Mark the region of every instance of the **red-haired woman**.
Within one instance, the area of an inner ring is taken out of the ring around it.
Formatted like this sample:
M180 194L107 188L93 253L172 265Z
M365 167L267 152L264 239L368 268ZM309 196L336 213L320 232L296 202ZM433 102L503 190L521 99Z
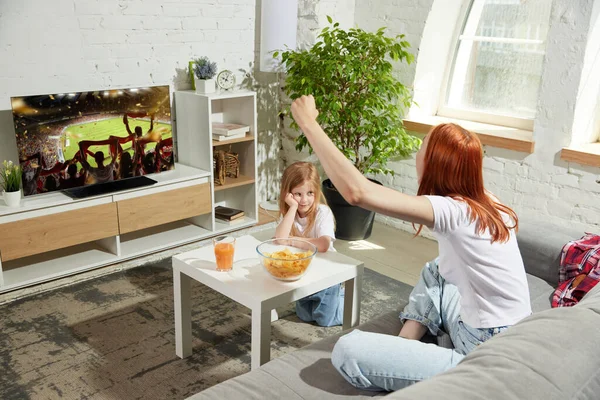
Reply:
M515 237L518 222L516 214L484 188L482 172L483 149L477 136L455 124L440 124L429 132L416 156L416 165L419 187L417 196L408 195L370 182L337 149L316 121L318 113L312 96L303 96L292 103L292 114L312 146L328 176L345 199L355 205L430 228L439 243L439 257L425 266L404 310L400 315L403 325L398 337L355 330L339 339L332 353L332 363L347 381L358 388L370 390L396 390L452 368L479 344L531 314L529 294L523 263ZM437 335L443 330L450 335L455 349L448 349L418 341L427 333Z

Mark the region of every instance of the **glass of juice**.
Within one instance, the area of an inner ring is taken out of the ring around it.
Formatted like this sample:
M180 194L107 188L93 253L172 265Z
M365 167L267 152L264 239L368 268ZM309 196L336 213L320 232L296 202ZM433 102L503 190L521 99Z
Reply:
M220 236L213 239L214 251L216 259L216 271L231 271L233 266L233 262L235 246L235 238L230 236Z

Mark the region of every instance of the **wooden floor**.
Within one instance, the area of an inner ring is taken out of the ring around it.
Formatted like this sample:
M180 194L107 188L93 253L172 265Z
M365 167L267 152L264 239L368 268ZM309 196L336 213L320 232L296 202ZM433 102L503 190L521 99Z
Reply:
M268 211L260 207L259 208L259 220L257 226L264 225L272 222L276 222L278 219L278 214L277 216L278 211Z
M412 234L375 222L373 232L370 238L366 240L352 241L336 240L334 246L337 251L364 262L366 267L402 282L412 285L416 283L423 265L438 255L437 242L421 237L413 238ZM274 228L256 233L252 234L260 240L267 240L274 236Z

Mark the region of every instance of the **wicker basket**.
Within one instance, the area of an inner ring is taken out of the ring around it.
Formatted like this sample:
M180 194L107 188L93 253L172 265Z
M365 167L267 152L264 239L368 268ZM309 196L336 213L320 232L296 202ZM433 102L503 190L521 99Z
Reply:
M214 152L213 160L214 176L214 181L216 185L224 185L227 177L234 178L238 178L240 170L240 163L238 154L230 151L218 150Z

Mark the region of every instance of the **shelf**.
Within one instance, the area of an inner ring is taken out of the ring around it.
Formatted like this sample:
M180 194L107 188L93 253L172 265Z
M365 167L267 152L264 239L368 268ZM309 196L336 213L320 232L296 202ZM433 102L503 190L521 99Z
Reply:
M219 191L235 187L251 184L255 182L254 178L242 175L241 175L237 178L233 178L227 177L225 181L226 183L223 185L215 186L214 191Z
M168 184L205 177L209 177L211 174L210 172L202 169L193 167L183 164L175 163L175 169L153 174L145 175L158 182L152 186Z
M174 247L209 237L215 235L211 231L183 220L121 235L121 258L129 258Z
M419 133L426 134L434 127L443 123L455 123L472 132L477 134L482 144L494 147L503 148L532 154L534 150L533 132L531 131L495 125L485 124L471 121L435 116L414 116L403 120L404 125L407 131L411 131Z
M132 258L157 252L182 245L216 236L221 233L234 231L256 225L257 220L243 216L243 221L234 225L216 222L214 232L183 220L121 235L120 240L120 256L110 253L95 242L91 242L37 255L2 263L4 284L0 288L0 293L48 281L116 263L120 263Z
M178 92L184 93L190 95L202 96L208 98L212 100L216 100L236 98L247 97L255 96L255 92L246 90L241 90L229 91L219 90L213 93L203 94L197 93L193 90L183 90Z
M65 205L69 205L75 208L77 204L81 204L81 208L102 203L92 203L92 200L103 198L109 198L115 195L122 195L127 193L149 191L147 190L186 181L211 176L211 172L178 163L175 163L175 169L155 174L149 174L148 177L157 181L158 183L148 186L112 192L80 199L74 199L59 191L44 194L40 194L24 197L20 207L11 207L5 206L3 201L0 201L0 216L15 214Z
M238 138L224 141L218 141L214 140L212 141L213 147L217 147L235 143L243 142L254 141L254 136L252 135L248 135L242 138Z
M83 199L73 199L60 192L29 196L23 200L20 207L8 208L0 199L0 228L11 227L7 224L28 220L27 231L34 231L36 218L67 212L90 209L96 206L116 206L119 217L118 232L110 232L111 236L91 242L31 256L0 262L1 293L126 261L183 245L209 239L214 236L255 226L261 221L257 203L257 112L255 92L240 90L203 95L188 91L175 91L176 102L176 141L178 160L174 170L148 175L158 182L151 186L109 193ZM241 175L237 178L227 178L225 185L215 186L213 182L213 152L229 145L239 154ZM250 129L245 137L214 142L210 126L212 121L233 122L247 125ZM217 203L244 210L247 215L233 225L215 220L213 210ZM137 224L135 213L140 208L148 212L140 218L150 218L152 223ZM190 198L204 202L200 209L189 207ZM204 188L200 194L188 192L199 189L200 185ZM134 221L129 224L125 223L128 217ZM164 207L172 206L167 212ZM18 241L14 246L22 246ZM60 243L68 245L74 242ZM47 236L51 239L51 231Z
M246 217L242 217L243 221L237 222L234 224L224 223L215 218L215 229L214 233L217 234L234 231L253 226L257 224L258 222L256 219L244 216Z
M0 288L0 292L14 289L20 287L36 284L98 267L104 266L119 261L118 257L114 254L112 254L93 241L91 242L41 254L2 263L3 270L4 285Z
M591 143L577 146L563 148L560 155L560 159L570 162L572 162L584 165L596 166L600 166L600 142L595 143Z

